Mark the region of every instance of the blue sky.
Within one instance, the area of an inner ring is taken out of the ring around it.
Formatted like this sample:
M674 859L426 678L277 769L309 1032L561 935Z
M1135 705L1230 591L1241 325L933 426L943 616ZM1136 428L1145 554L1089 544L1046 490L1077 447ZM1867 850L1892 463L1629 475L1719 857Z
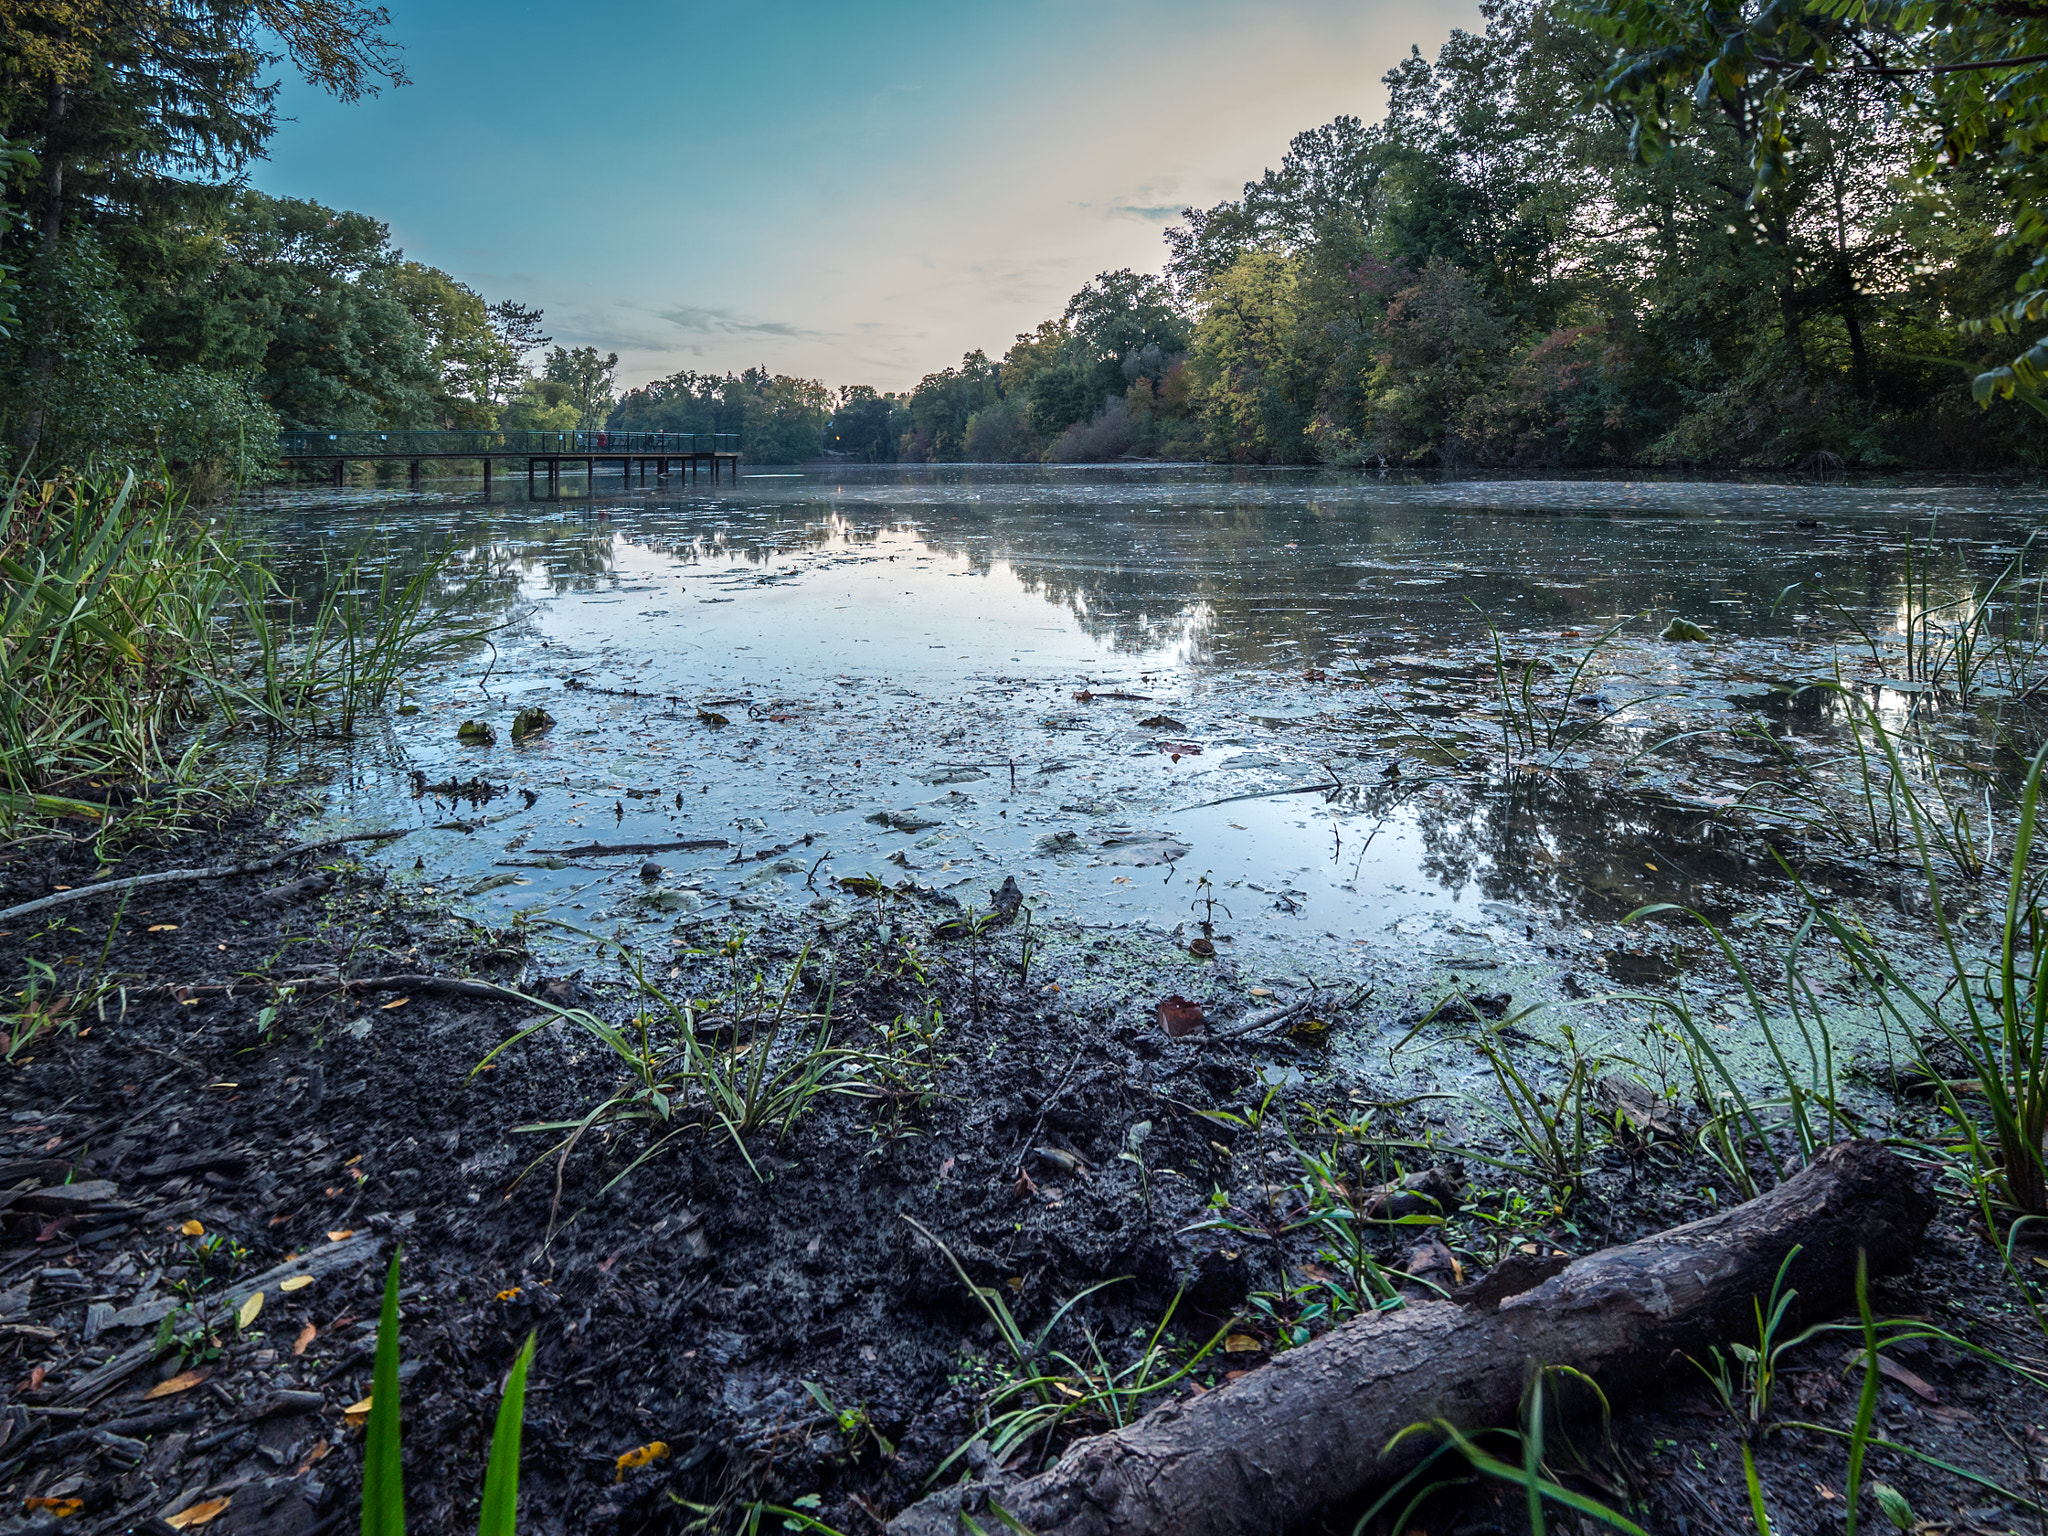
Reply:
M573 6L472 0L397 0L392 20L413 84L346 106L288 80L281 104L286 120L252 179L263 190L360 210L386 221L409 256L446 269L484 294L543 306L556 341L620 352L622 385L688 368L717 372L760 363L775 371L899 390L978 345L996 355L1100 270L1161 265L1161 230L1184 206L1213 204L1278 161L1291 135L1345 112L1376 118L1384 100L1378 77L1415 43L1431 54L1451 27L1478 24L1465 0L1285 0L1256 6L1195 0L1017 0L1004 4L829 5L797 0L715 5L596 0Z

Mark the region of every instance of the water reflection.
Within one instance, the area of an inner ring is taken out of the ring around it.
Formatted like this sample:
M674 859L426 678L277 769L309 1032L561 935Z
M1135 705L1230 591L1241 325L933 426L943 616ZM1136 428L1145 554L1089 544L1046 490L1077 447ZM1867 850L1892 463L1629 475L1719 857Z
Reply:
M1411 944L1429 928L1539 944L1547 928L1613 920L1653 899L1724 908L1758 873L1712 818L1769 745L1746 737L1827 730L1826 698L1771 693L1901 612L1911 532L1939 510L1943 542L1914 556L1927 591L1959 591L2009 561L2041 516L2042 497L1954 489L1376 481L1351 475L1143 469L1103 471L836 471L663 493L547 503L444 497L289 498L242 512L287 590L310 602L350 554L405 570L445 547L464 609L505 624L489 655L422 688L412 715L356 746L336 811L420 821L406 855L476 873L541 848L725 834L753 848L809 834L833 873L883 872L973 896L1017 870L1058 909L1111 921L1183 922L1197 877L1213 871L1245 936L1302 947ZM1652 611L1627 652L1587 681L1592 710L1623 704L1608 733L1693 730L1683 765L1596 779L1563 758L1502 781L1468 769L1508 758L1481 696L1485 614L1518 646L1581 644L1614 620ZM654 916L614 892L605 911L622 920L812 903L828 885L721 854L671 859L675 903ZM540 794L534 808L473 834L432 832L441 815L408 794L415 769L434 780L480 774ZM455 721L542 701L561 724L540 742L483 753L455 745ZM1406 714L1451 741L1437 768L1390 751L1389 689ZM553 902L592 877L571 867L489 895L494 910ZM1168 867L1128 862L1115 831L1171 835L1191 852ZM1672 613L1706 624L1722 645L1659 648L1655 628ZM1988 757L1997 737L1973 710L1949 721L1962 751ZM870 818L911 810L914 834Z

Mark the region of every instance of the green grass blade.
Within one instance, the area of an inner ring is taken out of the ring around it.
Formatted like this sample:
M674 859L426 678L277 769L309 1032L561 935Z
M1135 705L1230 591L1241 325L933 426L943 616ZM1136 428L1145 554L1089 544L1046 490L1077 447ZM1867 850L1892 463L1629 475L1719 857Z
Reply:
M507 1379L490 1447L478 1536L515 1536L516 1528L520 1448L526 1379L535 1348L535 1335L530 1333Z
M366 1429L361 1525L363 1536L404 1536L405 1524L400 1438L399 1335L398 1306L400 1255L395 1250L389 1267L376 1344L371 1409Z

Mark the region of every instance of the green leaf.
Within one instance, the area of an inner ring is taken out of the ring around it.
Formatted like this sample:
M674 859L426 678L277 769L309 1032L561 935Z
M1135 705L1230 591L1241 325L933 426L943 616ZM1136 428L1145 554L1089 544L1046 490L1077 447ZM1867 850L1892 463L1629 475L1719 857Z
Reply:
M1910 1531L1916 1518L1908 1501L1894 1488L1889 1485L1873 1481L1870 1486L1872 1494L1881 1511L1889 1522L1899 1531Z
M399 1323L398 1312L400 1254L394 1249L388 1272L376 1344L371 1409L366 1428L361 1528L364 1536L404 1536L405 1522L400 1447Z
M508 1376L490 1447L478 1536L516 1536L518 1478L524 1397L528 1370L535 1351L535 1335L530 1333Z

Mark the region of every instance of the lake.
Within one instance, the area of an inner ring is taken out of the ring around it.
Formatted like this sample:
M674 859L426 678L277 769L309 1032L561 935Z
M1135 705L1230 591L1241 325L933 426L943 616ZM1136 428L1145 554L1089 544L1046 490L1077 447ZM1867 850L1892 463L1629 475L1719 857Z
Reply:
M446 548L465 613L498 627L460 666L431 676L349 744L315 751L334 826L409 824L420 830L377 857L440 895L463 892L481 921L540 911L600 934L705 933L778 911L834 923L863 899L834 880L913 881L981 910L1010 876L1043 917L1215 937L1276 974L1369 975L1417 955L1509 968L1560 955L1607 966L1636 947L1620 919L1650 901L1755 913L1775 902L1759 838L1823 838L1776 792L1788 752L1838 758L1839 700L1798 685L1839 678L1987 762L2035 727L2018 678L1987 677L1967 707L1900 676L1896 639L1909 589L1960 596L2016 559L2048 509L2041 493L1979 486L1488 480L1188 467L886 467L749 473L733 484L649 491L569 480L561 502L484 501L473 491L274 495L237 513L288 589L310 594L354 553L402 571ZM1887 875L1860 868L1845 847L1835 886L1886 911ZM1503 735L1495 640L1512 696L1531 657L1529 707ZM514 713L538 704L557 725L515 746ZM1673 617L1704 626L1704 644L1658 639ZM482 802L420 787L476 781L498 791ZM493 725L494 746L458 742L464 720ZM695 840L724 846L612 852Z

